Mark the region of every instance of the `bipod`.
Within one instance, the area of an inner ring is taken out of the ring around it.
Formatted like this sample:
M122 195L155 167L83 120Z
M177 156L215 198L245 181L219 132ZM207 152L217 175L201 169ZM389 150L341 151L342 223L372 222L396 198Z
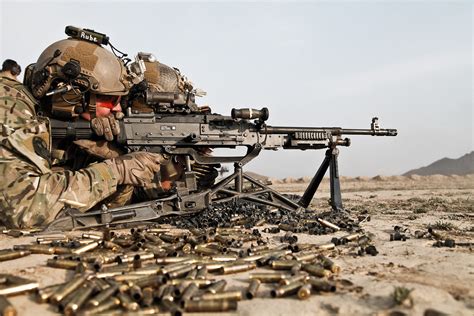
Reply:
M330 202L331 206L334 211L342 211L343 209L342 198L341 194L339 174L338 167L338 163L337 159L340 151L336 148L331 148L326 151L324 159L310 183L304 193L302 197L298 203L301 207L307 208L310 204L324 176L329 168L330 174Z

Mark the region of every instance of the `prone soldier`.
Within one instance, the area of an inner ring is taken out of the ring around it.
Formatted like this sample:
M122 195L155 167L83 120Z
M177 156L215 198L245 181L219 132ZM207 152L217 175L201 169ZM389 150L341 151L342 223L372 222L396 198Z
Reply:
M150 185L164 160L163 155L139 152L108 159L102 162L93 164L77 171L66 170L52 171L51 140L48 119L37 115L36 110L37 103L35 99L22 84L4 73L12 69L2 69L2 76L0 80L0 125L1 129L0 144L0 204L1 220L5 226L25 228L44 226L59 216L66 207L72 207L84 212L114 193L119 185L145 186ZM55 85L50 63L63 54L71 56L73 49L66 50L59 55L55 52L50 61L44 65L35 65L36 69L30 69L26 79L36 88L31 91L37 97L41 97L54 90L67 88ZM81 79L90 84L89 90L111 83L122 88L120 92L126 94L129 88L125 82L116 82L122 77L113 77L114 73L109 71L107 77L101 78L109 82L100 81L83 74ZM91 47L82 47L81 54L89 52L89 57L94 56L94 51L101 46ZM80 88L78 85L71 88L81 99L80 105L85 106L84 95L78 92ZM101 118L100 112L93 113L89 107L88 113ZM97 97L96 93L89 93L88 97ZM110 130L109 126L103 126L105 132ZM72 61L70 56L63 66ZM66 76L68 71L64 70L61 75ZM64 98L64 102L75 102ZM122 70L120 62L117 69ZM105 62L112 63L112 58ZM67 47L78 47L73 44Z

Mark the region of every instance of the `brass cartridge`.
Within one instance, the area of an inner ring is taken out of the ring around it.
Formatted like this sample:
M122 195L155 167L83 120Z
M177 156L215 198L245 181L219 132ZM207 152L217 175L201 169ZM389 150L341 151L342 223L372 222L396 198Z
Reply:
M305 300L309 298L311 294L311 290L312 286L311 284L305 284L298 290L297 295L300 300Z
M255 263L245 263L243 264L237 264L228 266L224 266L219 269L219 273L224 274L229 274L242 272L257 268Z
M139 309L139 306L137 302L133 301L131 297L127 294L119 291L117 295L116 296L120 301L120 305L125 309L129 311L135 311Z
M111 296L115 294L118 289L118 285L111 285L110 287L100 292L95 296L91 298L88 302L88 305L91 306L96 307L100 305L110 298Z
M196 280L197 279L206 279L207 275L207 267L205 266L202 267L197 270Z
M75 276L72 280L64 284L56 290L50 299L51 303L55 304L59 304L60 300L61 301L67 296L84 284L88 277L87 275L78 275L80 276Z
M139 286L135 285L134 285L129 288L129 293L132 299L138 302L139 301L142 299L143 295L142 290Z
M270 293L272 297L279 297L288 296L297 293L300 287L301 288L304 284L304 283L300 281L301 282L297 282L282 286L272 290L271 291Z
M152 305L153 303L154 298L153 297L153 289L150 287L145 287L142 291L143 296L142 297L141 305L145 307L148 307Z
M46 264L48 267L64 269L72 270L76 270L77 266L81 263L80 262L75 260L57 259L48 259Z
M163 302L164 301L173 302L174 300L174 295L173 297L174 291L174 286L171 285L166 287L165 288L161 297L161 301Z
M65 315L69 316L70 315L75 315L80 308L84 305L86 301L92 294L95 290L95 287L90 284L87 286L83 287L74 293L74 296L70 302L65 306L64 311Z
M92 250L96 248L100 245L100 241L93 241L93 242L86 244L85 245L78 248L72 250L72 253L79 254L84 253L88 251Z
M317 219L320 224L324 226L332 229L336 231L339 231L340 229L341 228L336 225L326 220L319 218Z
M273 260L271 264L272 269L277 270L291 270L295 265L299 265L299 262L295 260Z
M202 300L209 300L213 301L218 300L235 301L239 301L242 300L242 292L240 291L229 291L227 292L209 293L204 294L198 298Z
M190 283L186 288L182 294L181 297L181 306L184 307L184 302L191 299L194 295L196 295L199 289L197 285L194 283Z
M304 282L308 279L308 275L305 273L301 273L294 276L290 277L289 278L280 280L279 284L282 285L287 285L296 282Z
M196 301L192 300L189 300L184 302L184 308L186 312L214 312L235 311L237 308L237 301L231 301L219 300L215 301L201 300Z
M333 283L323 279L313 278L315 277L310 277L307 282L311 285L314 290L321 292L335 292L336 290L336 285Z
M170 272L168 272L164 275L169 279L173 279L181 277L185 275L191 271L195 269L195 266L191 264L189 265L185 265L180 268Z
M30 255L31 253L31 251L27 250L11 250L13 251L3 252L5 253L0 253L0 262L4 261L11 260L19 258Z
M159 238L164 241L168 243L175 243L179 242L180 239L179 236L175 236L170 234L164 233L163 233L159 235Z
M325 256L321 255L318 256L318 257L321 261L322 264L324 268L331 271L332 273L339 274L341 268L337 265L331 260Z
M38 303L46 303L52 295L54 292L61 284L59 284L50 286L40 289L38 289L36 295L37 293L36 299Z
M223 280L220 280L214 283L206 289L206 293L207 292L214 294L223 291L227 284L227 281Z
M317 264L307 264L302 266L302 269L307 272L314 276L322 278L325 277L329 276L331 273L331 272L323 268L321 265Z
M251 281L249 286L245 292L245 295L248 300L253 299L256 295L258 290L261 283L260 280L256 279L255 279Z
M82 236L83 239L89 239L98 240L102 240L103 238L103 236L98 234L88 233L83 233Z

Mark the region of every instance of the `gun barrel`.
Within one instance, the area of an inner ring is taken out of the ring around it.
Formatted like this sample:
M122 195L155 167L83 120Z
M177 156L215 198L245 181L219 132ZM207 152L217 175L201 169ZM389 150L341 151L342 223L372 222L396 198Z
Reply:
M285 127L271 126L267 126L260 131L261 134L288 134L300 132L311 133L321 133L335 135L360 135L383 136L397 136L397 129L345 129L338 127L316 127L318 128L310 127Z

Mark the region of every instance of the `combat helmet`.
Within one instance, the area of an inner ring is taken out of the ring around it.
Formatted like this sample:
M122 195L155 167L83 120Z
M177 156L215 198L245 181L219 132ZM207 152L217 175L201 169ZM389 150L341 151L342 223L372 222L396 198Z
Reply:
M91 30L75 28L68 25L65 32L72 37L55 42L45 49L39 57L36 63L28 66L25 76L25 84L29 86L34 96L41 100L42 105L49 104L49 109L52 115L68 118L78 116L81 112L94 110L96 102L105 102L104 99L113 102L118 102L120 96L127 95L132 85L143 78L144 68L136 72L136 67L127 67L125 59L116 55L114 51L110 51L101 45L109 43L108 37L103 34Z

